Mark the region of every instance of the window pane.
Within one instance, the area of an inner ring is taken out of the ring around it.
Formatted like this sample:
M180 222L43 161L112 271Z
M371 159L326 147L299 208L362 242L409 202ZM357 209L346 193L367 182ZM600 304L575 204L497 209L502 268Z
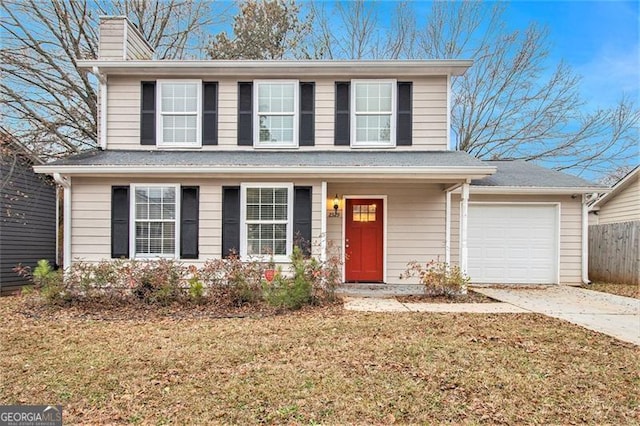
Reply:
M260 189L256 188L247 188L246 192L247 196L247 203L258 203L260 198Z
M274 237L277 239L286 239L286 233L287 225L285 224L275 224L274 227Z
M392 109L391 94L392 96L393 84L390 82L367 82L369 83L359 82L361 83L356 83L355 90L356 113L369 112L382 112L391 113Z
M258 113L293 113L295 110L295 101L294 97L295 89L295 83L258 83Z
M262 205L260 208L260 220L273 220L274 218L273 206L274 205L271 204L267 205Z
M277 205L275 206L274 219L277 220L287 220L287 206L285 205Z
M276 116L260 115L260 130L259 134L260 142L285 143L293 143L293 116Z
M390 142L391 132L391 115L361 115L356 117L356 142Z
M259 220L260 218L260 206L258 205L247 205L246 214L246 219L249 220Z
M198 88L198 83L161 83L161 113L188 112L197 112L198 106L197 98Z
M270 188L263 188L261 189L260 202L263 204L272 204L274 201L274 189Z
M249 224L248 227L248 238L251 239L259 239L260 235L260 225L254 224Z

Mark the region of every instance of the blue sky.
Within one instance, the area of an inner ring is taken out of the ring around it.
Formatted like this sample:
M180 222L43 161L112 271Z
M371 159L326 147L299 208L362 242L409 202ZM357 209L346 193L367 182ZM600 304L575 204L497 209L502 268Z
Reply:
M590 105L608 106L614 103L624 93L638 100L640 81L640 36L639 29L640 13L639 2L607 1L513 1L507 10L508 24L513 28L524 27L530 22L535 21L548 27L550 40L554 44L549 56L555 63L564 58L583 78L581 88L583 94Z

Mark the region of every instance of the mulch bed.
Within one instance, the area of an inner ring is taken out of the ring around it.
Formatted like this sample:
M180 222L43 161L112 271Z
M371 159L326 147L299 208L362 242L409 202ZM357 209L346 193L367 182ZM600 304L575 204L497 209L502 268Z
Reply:
M450 297L442 296L417 295L401 296L396 297L397 300L402 303L495 303L497 301L479 293L477 293L469 289L466 295L462 295Z

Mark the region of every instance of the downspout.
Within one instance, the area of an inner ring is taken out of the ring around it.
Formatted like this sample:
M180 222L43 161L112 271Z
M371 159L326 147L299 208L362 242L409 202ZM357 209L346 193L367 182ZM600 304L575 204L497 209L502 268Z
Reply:
M445 199L445 263L449 266L451 263L451 202L451 192L446 188Z
M100 105L99 116L99 144L101 149L105 151L107 144L107 109L108 105L107 100L107 83L106 76L102 74L97 66L93 66L93 74L98 78L99 82L99 101Z
M585 193L582 196L582 284L590 284L591 282L588 276L588 258L589 254L588 235L588 206L589 202L595 198L598 194L593 194L588 197Z
M326 261L327 255L327 182L322 180L321 185L321 224L320 247L320 258L321 262Z
M67 176L64 176L58 173L53 174L54 181L62 187L64 192L63 193L64 200L63 205L63 268L66 272L71 265L71 208L71 199L72 195L71 190L71 178Z
M468 247L467 243L468 231L468 212L469 190L469 182L462 183L461 192L461 197L462 199L460 216L461 220L460 225L460 240L461 244L460 263L460 268L464 274L468 274Z

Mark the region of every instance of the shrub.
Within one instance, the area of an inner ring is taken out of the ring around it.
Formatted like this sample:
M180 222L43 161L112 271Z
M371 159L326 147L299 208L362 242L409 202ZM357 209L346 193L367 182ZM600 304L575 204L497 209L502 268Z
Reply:
M202 282L197 276L192 276L188 281L189 286L188 291L189 295L191 299L197 302L201 302L203 298L204 294L204 286Z
M233 252L227 258L221 259L215 259L206 261L199 273L204 285L210 289L213 296L219 299L226 299L231 305L240 306L257 302L262 298L261 281L266 266L255 260L245 262L241 261L237 253Z
M34 285L46 302L53 304L57 304L68 300L72 297L66 290L62 272L61 270L55 271L47 259L40 259L32 272L30 267L19 265L13 270L18 274L32 281Z
M432 260L423 265L415 261L409 262L406 271L399 277L402 279L417 276L420 282L425 288L425 294L432 296L443 296L452 297L465 294L467 293L467 286L471 279L457 266L452 266L444 262L437 260Z
M307 264L301 249L294 245L291 257L291 264L293 272L293 277L288 277L284 276L281 267L278 268L272 282L263 281L263 287L265 298L270 305L279 308L294 310L300 309L304 305L310 303L312 299L313 277L309 275L309 271L307 268Z
M172 260L161 259L152 263L148 263L142 268L142 272L138 281L134 284L133 293L138 299L148 303L157 303L165 305L178 300L184 294L181 285L186 275L186 270L183 265Z

